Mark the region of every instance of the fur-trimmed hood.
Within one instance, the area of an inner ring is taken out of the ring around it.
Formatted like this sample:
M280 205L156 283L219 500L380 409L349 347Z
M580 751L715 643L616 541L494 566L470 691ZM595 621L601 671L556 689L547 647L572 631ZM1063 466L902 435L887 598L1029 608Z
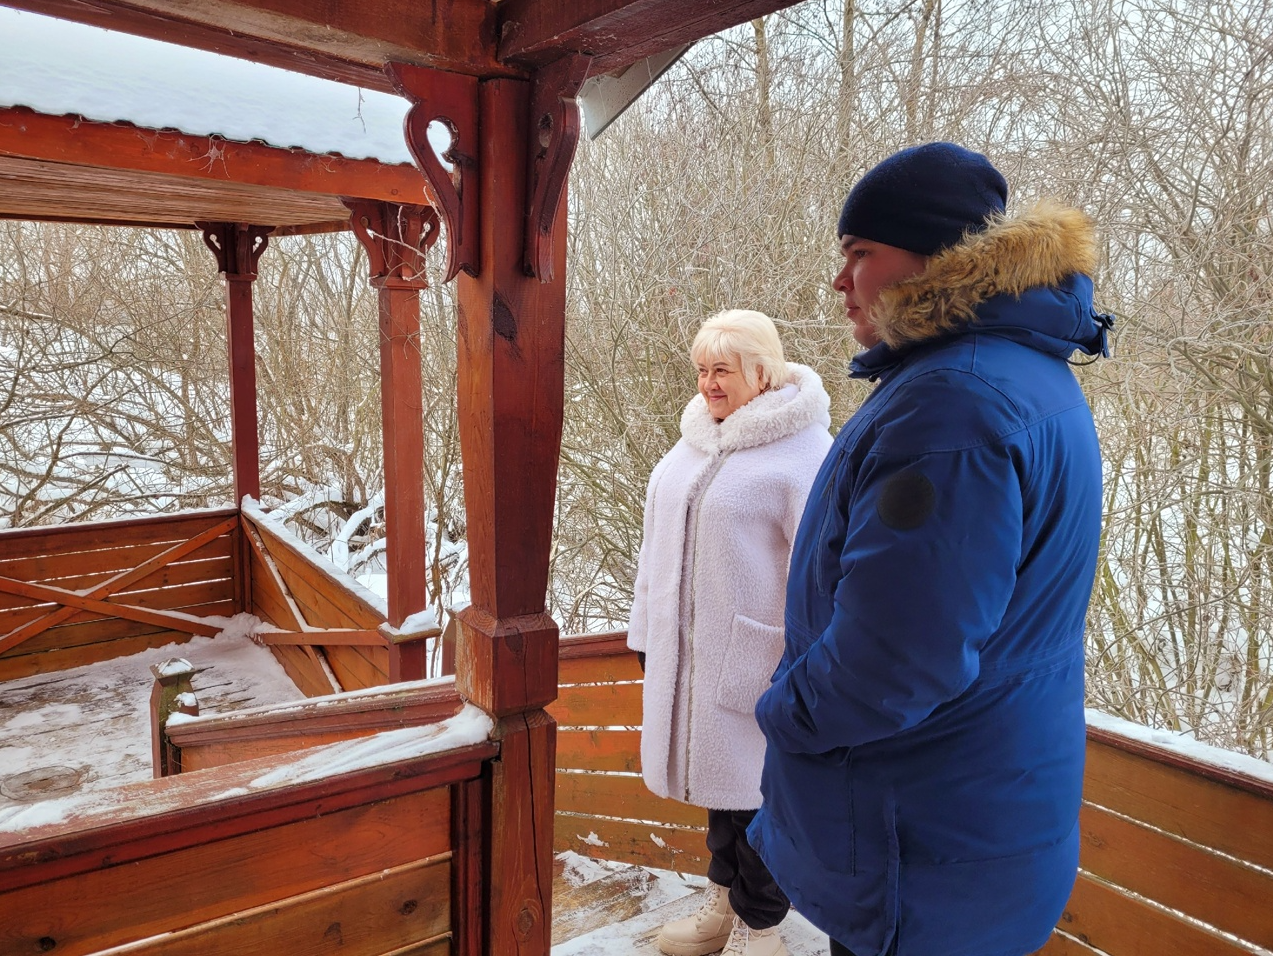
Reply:
M713 418L702 395L698 394L689 402L681 417L681 432L684 439L696 448L706 453L729 452L764 445L796 433L812 424L818 424L830 429L829 398L818 375L809 367L795 363L787 363L789 377L787 385L759 395L720 422Z
M1034 337L1055 340L1050 350L1068 354L1078 348L1090 354L1105 350L1103 334L1106 324L1092 309L1090 275L1098 262L1093 222L1082 211L1043 201L1016 218L997 217L986 229L931 257L924 272L883 291L873 321L882 344L893 353L974 325L987 332L1019 329ZM1014 306L1036 290L1052 300L1023 309Z

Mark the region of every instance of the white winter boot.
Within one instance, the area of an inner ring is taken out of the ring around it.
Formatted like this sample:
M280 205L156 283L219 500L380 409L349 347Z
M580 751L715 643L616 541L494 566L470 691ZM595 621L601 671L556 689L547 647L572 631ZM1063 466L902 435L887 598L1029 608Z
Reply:
M777 927L762 929L751 929L741 918L735 917L732 930L721 956L790 956L789 952L779 936Z
M728 888L708 880L702 904L696 914L667 923L656 940L659 950L668 956L703 956L719 951L730 936L735 917L728 896Z

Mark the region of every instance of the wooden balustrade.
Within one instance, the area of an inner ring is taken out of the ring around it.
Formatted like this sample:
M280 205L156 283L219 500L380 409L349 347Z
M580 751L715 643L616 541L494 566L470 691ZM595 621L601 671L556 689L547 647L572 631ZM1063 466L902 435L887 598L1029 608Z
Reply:
M436 723L455 715L463 705L452 678L387 685L374 691L308 699L302 702L266 706L175 722L168 727L167 739L180 753L180 772L200 770L269 755L285 755L302 748L361 737L391 729Z
M235 545L238 522L234 508L148 518L0 531L0 681L71 668L185 640L196 634L214 635L220 628L200 618L235 614Z
M1094 713L1090 714L1082 828L1081 869L1073 895L1043 956L1235 956L1273 949L1273 769L1259 761L1155 734L1122 721ZM562 639L559 698L549 709L558 722L555 847L598 858L704 874L708 858L704 843L705 811L649 794L639 775L642 673L622 633Z
M130 785L115 790L23 808L0 819L0 953L90 954L115 946L126 953L204 956L336 951L357 956L473 954L483 928L473 914L485 830L480 780L497 747L477 740L491 721L469 717L476 727L460 728L458 746L440 753L428 753L430 731L420 728L293 753L286 758L264 757L201 773Z

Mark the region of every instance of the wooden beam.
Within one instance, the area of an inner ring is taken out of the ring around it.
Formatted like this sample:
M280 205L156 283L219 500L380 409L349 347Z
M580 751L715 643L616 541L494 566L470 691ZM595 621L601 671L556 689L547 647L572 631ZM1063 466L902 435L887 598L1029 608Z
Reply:
M427 184L421 172L409 165L317 154L254 143L239 143L212 136L195 136L179 132L142 129L128 124L92 122L73 116L50 116L22 107L0 108L0 155L82 166L159 174L181 178L278 189L334 197L347 196L401 202L428 202Z
M556 0L550 3L539 0L503 0L497 7L499 14L499 60L527 67L539 67L572 53L593 57L592 73L612 73L643 59L793 5L797 0Z
M148 624L155 624L175 630L205 636L216 636L223 628L197 619L163 611L138 607L120 602L115 603L89 598L71 591L0 577L0 591L21 595L35 600L56 602L77 610L89 611L109 617L116 617ZM13 635L9 635L5 640L11 640Z
M499 64L495 58L495 5L483 0L344 0L319 4L309 0L253 0L244 3L227 0L126 0L3 0L8 6L239 58L377 90L392 92L382 64L394 60L476 75L517 75L517 68Z

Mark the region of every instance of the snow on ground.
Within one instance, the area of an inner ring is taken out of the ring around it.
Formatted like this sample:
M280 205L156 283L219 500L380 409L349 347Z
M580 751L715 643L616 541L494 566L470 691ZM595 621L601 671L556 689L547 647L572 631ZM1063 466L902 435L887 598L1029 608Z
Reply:
M665 922L689 915L699 907L704 878L588 858L570 851L555 857L553 956L658 956L657 934ZM828 938L793 910L779 930L792 956L828 956Z
M150 668L172 658L184 658L194 666L193 686L204 713L232 710L258 703L298 701L304 698L268 650L250 640L251 627L237 617L226 619L228 630L214 638L200 637L116 659L5 682L0 697L0 809L38 799L38 795L20 785L33 773L63 767L47 778L78 791L97 790L152 779L149 701L154 678Z

